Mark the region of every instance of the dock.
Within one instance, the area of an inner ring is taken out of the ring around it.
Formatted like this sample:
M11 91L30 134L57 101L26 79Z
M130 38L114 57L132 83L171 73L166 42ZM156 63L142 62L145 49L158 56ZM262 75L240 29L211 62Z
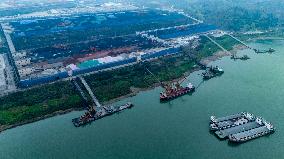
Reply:
M275 129L272 124L263 119L252 114L247 112L243 112L235 114L219 118L214 117L216 116L211 116L210 125L210 131L214 132L215 135L220 139L226 139L228 138L230 142L236 142L238 143L243 142L259 137L273 133Z
M87 111L81 116L77 118L72 119L72 122L75 127L78 127L83 126L97 120L105 117L111 115L115 114L126 109L129 109L133 107L133 104L131 103L130 102L120 106L103 106L101 105L96 97L90 87L82 76L77 77L71 80L74 86L74 87L83 100L84 104L87 109ZM87 94L89 94L92 99L93 103L91 105L88 101ZM83 92L82 86L83 85L85 88ZM82 84L81 86L80 87L79 83ZM84 92L84 91L86 91L89 93Z
M255 49L249 46L249 45L237 38L230 34L226 34L237 41L248 48L253 50Z
M230 34L226 34L237 41L248 48L249 49L253 50L254 52L259 54L260 53L270 53L275 52L275 50L271 48L270 48L267 50L261 50L254 48L253 48L244 42Z
M92 109L87 112L82 116L78 118L73 119L72 121L75 127L78 127L83 126L90 123L102 118L112 115L127 109L131 109L134 105L131 103L126 103L126 104L119 106L104 106L96 110Z

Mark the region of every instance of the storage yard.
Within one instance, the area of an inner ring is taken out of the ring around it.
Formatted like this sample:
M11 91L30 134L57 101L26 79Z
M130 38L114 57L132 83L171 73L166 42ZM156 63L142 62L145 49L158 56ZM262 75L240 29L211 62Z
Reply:
M182 12L152 9L138 9L134 10L130 10L110 12L105 12L71 15L59 17L20 19L16 19L9 22L5 22L1 23L2 28L12 55L11 60L15 65L15 72L19 78L18 82L18 86L22 88L28 87L40 84L47 83L77 75L123 66L153 59L163 56L175 54L180 52L180 46L186 45L192 39L198 38L198 34L216 30L216 27L204 24L189 17Z

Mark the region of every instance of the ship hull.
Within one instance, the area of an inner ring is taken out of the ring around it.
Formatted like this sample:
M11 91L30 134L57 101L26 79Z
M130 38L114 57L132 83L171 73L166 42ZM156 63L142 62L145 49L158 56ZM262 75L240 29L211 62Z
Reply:
M189 88L187 87L182 90L177 92L176 92L169 96L165 97L160 97L160 101L162 102L166 102L177 98L187 94L192 93L195 91L195 88Z

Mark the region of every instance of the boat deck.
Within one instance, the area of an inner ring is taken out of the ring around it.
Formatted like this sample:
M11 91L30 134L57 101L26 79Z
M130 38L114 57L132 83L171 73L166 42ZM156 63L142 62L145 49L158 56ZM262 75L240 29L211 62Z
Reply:
M216 131L215 133L219 138L223 139L227 137L232 134L235 134L240 132L247 131L251 129L252 129L262 126L260 125L256 122L250 122L248 123L237 126L222 130Z
M225 117L218 118L217 117L216 122L221 122L230 120L239 118L243 117L243 114L241 113L237 113L239 114L230 115Z
M234 134L232 134L229 138L230 141L236 141L240 142L245 141L259 137L261 137L262 136L270 133L270 131L266 126L262 126L260 127L246 131Z

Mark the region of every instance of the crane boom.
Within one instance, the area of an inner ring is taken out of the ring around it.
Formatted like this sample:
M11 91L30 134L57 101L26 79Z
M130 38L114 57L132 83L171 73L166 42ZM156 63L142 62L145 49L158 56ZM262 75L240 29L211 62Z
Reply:
M180 82L177 82L180 84L184 82L187 78L188 77L184 77Z
M168 89L168 86L159 80L158 77L156 77L147 67L146 69L160 84L161 86L162 87L166 89Z
M163 83L150 71L147 67L146 69L157 81L161 84Z

